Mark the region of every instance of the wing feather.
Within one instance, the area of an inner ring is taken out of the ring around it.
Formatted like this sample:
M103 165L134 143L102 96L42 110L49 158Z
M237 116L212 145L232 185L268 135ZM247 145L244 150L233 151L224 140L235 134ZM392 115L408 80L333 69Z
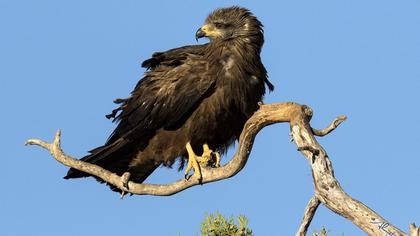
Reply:
M199 55L203 55L203 53L208 44L203 44L205 45L190 45L172 49L164 52L155 52L150 59L148 59L142 62L141 66L148 69L153 69L160 65L163 65L174 66L182 64L183 60L187 58L189 54Z
M194 108L211 90L215 82L215 78L207 75L207 61L194 54L186 53L182 53L183 63L176 66L172 66L164 65L165 61L160 62L160 65L147 72L142 80L136 86L130 97L124 101L119 109L121 112L115 118L119 123L116 129L107 142L109 144L123 137L126 139L133 135L137 137L143 133L147 133L162 128L170 128L179 125L192 112ZM167 58L175 58L172 56ZM172 50L171 54L175 53Z
M151 59L145 61L142 65L149 68L144 77L138 82L129 98L114 100L121 105L106 117L114 119L118 124L116 128L107 141L105 145L90 151L89 155L81 159L91 163L100 163L104 166L112 165L115 172L123 171L133 157L127 154L134 151L133 148L145 147L156 130L162 128L172 128L182 124L194 110L195 106L211 92L216 78L207 74L207 62L201 56L206 45L197 45L173 49L166 52L155 53ZM65 178L88 176L88 174L71 168Z

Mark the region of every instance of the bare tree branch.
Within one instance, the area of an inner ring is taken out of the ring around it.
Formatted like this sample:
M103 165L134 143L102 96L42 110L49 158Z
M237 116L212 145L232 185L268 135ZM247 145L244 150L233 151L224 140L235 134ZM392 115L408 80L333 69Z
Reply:
M128 183L128 188L125 187L124 179L117 175L96 165L84 162L67 155L63 152L60 146L60 141L61 131L57 132L52 145L41 140L35 139L31 139L27 141L26 145L38 145L48 150L56 160L65 165L90 174L96 176L128 193L140 195L155 195L164 196L171 195L196 185L212 182L228 178L233 176L239 172L246 163L252 148L255 137L259 130L268 125L277 122L288 122L291 115L290 113L295 111L297 104L293 103L281 103L270 105L262 105L263 108L256 112L248 121L245 125L244 132L242 132L239 143L239 147L234 157L225 166L218 168L202 168L202 182L200 183L198 179L191 178L187 180L182 179L170 184L140 184L130 181ZM267 110L275 111L277 112L267 112Z
M296 236L305 236L312 220L318 207L320 203L319 199L315 196L313 196L308 203L308 204L305 209L304 215L300 226L297 233L296 232Z
M350 220L369 235L407 235L399 229L388 222L378 214L362 203L354 199L344 192L334 174L332 164L326 152L317 141L312 133L312 129L309 124L311 117L307 114L312 114L312 111L305 111L290 122L293 138L298 147L311 147L319 152L315 155L312 151L303 150L301 151L308 161L311 167L315 188L315 196L328 208L334 212ZM303 110L310 110L310 107L304 107Z
M370 235L382 235L397 236L406 234L394 226L362 203L351 197L342 189L339 183L335 178L332 164L326 152L313 136L325 136L339 126L347 117L339 116L325 129L319 130L311 128L310 122L313 112L309 107L290 102L262 105L246 123L239 140L239 147L233 158L225 165L219 168L202 168L202 182L195 178L187 180L182 179L170 184L141 184L130 181L127 182L127 175L119 176L98 166L78 160L65 154L60 148L60 130L56 135L52 144L36 139L27 140L27 145L38 145L48 150L56 160L65 165L98 177L128 193L140 195L154 195L165 196L174 194L196 185L208 183L232 177L243 168L247 161L252 148L255 137L262 128L274 123L290 122L292 138L299 149L308 161L311 168L315 187L315 195L308 204L302 223L297 235L304 235L320 202L336 213L348 219L364 231ZM419 236L419 229L414 224L410 226L410 235Z
M420 236L420 227L418 227L413 223L414 224L410 224L409 229L410 227L410 236Z
M341 123L347 119L347 117L343 115L341 115L334 119L334 121L327 127L321 130L319 130L312 128L312 131L314 135L319 136L324 136L328 134L338 127Z

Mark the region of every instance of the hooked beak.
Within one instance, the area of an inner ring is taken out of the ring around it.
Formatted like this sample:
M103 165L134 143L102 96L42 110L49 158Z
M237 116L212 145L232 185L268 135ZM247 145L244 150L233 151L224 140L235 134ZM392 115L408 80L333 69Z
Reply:
M196 40L197 42L199 38L202 38L206 36L205 30L204 32L202 29L203 28L199 28L196 32L195 38L196 36Z

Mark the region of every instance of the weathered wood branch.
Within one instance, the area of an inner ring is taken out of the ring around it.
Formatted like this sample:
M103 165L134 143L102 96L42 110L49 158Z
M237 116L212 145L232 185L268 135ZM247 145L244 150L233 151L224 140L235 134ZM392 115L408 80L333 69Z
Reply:
M262 128L271 124L286 122L290 123L292 137L298 148L307 160L311 168L315 187L315 194L307 206L302 223L297 235L304 235L320 202L324 204L327 208L348 219L364 231L370 235L407 235L362 203L351 197L342 189L339 183L335 178L332 164L326 152L313 136L325 136L333 130L347 118L343 116L337 117L327 128L320 130L314 129L309 125L313 112L308 106L288 102L264 105L247 121L240 137L238 149L233 158L225 165L219 168L202 168L202 183L197 179L191 178L187 180L182 179L170 184L141 184L130 181L126 184L126 178L115 174L98 166L78 160L65 154L60 147L60 130L56 135L52 144L36 139L27 140L27 145L38 145L48 150L56 160L65 165L96 176L126 192L139 195L154 195L165 196L174 194L196 185L208 183L232 177L240 171L245 166L252 148L255 137ZM412 224L410 228L410 235L419 236L419 228Z
M409 227L410 231L410 236L420 236L420 227L417 227L413 222L412 225L411 223Z
M320 200L315 196L313 196L308 203L306 208L305 209L304 215L300 226L297 233L296 232L296 236L305 236L311 222L320 203Z
M312 116L312 110L306 106L302 106L303 111L290 121L292 136L299 149L308 161L311 167L315 188L315 196L328 208L334 212L348 219L369 235L406 235L405 233L387 221L374 211L359 201L353 198L344 192L334 174L332 164L326 152L314 137L313 130L310 126L309 122ZM344 120L345 116L336 118L339 120ZM322 134L327 131L318 131ZM333 123L339 122L336 119Z

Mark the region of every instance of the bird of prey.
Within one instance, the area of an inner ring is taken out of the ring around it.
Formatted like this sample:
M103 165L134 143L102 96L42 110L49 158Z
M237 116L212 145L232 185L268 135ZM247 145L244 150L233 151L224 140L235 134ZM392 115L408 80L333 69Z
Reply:
M170 167L179 159L181 170L187 160L185 176L194 171L194 177L201 179L200 165L209 165L213 159L213 167L219 166L220 156L238 138L247 120L259 107L265 92L265 84L271 92L274 87L268 80L266 70L261 61L260 54L264 41L262 24L249 10L238 6L217 9L208 16L203 26L196 31L196 38L208 37L209 42L205 44L185 46L153 54L151 58L141 63L147 70L128 98L114 100L120 106L107 116L119 124L103 146L97 147L80 160L98 165L119 175L129 172L131 181L142 183L160 165ZM73 178L86 177L90 174L71 168L65 177L66 179ZM109 186L115 191L120 191L113 186Z

